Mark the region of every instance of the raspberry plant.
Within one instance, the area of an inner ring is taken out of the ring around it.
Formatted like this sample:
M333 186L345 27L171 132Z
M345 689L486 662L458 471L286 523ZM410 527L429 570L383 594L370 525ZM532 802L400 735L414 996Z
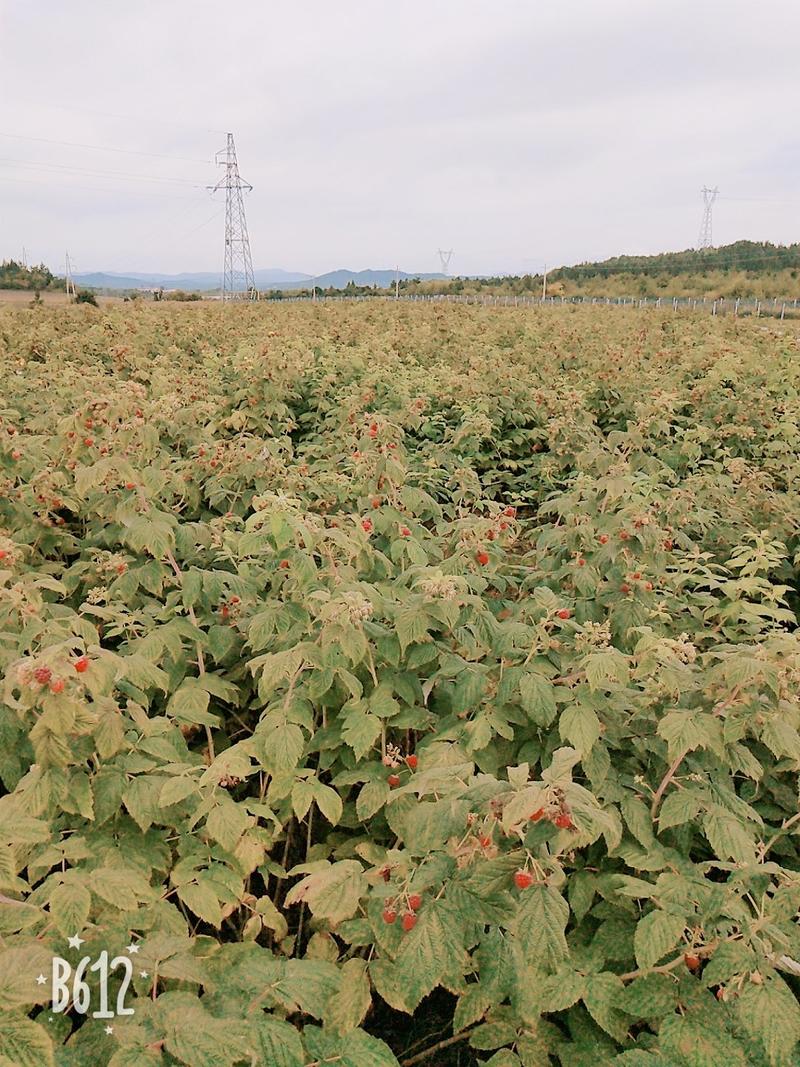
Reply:
M0 1065L375 1067L444 1062L454 1048L494 1067L779 1067L797 1063L800 988L798 526L800 375L792 331L727 320L574 308L561 313L373 303L355 305L26 310L0 312L0 978ZM78 931L93 955L110 944L139 943L133 1017L116 1020L113 1033L73 1012L52 1020L37 975ZM409 1049L410 1025L424 1038Z

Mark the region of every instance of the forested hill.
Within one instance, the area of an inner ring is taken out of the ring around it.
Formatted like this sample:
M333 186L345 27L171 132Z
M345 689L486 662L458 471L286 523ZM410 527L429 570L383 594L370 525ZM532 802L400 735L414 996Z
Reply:
M13 260L4 261L0 262L0 289L17 289L34 291L48 289L64 289L64 280L56 278L44 264L32 267L27 267Z
M780 296L800 299L800 244L777 245L766 242L739 241L732 244L710 249L667 252L649 256L620 255L600 262L588 262L551 269L547 277L547 294L553 296L581 295L603 297L629 296L763 298ZM443 283L424 283L406 286L411 290L495 294L541 294L544 280L540 273L527 275L453 279Z
M768 272L800 268L800 244L776 245L766 242L739 241L729 245L698 250L691 249L648 256L616 256L601 262L581 264L560 268L552 273L554 278L576 279L611 274L628 273L649 275L656 274L673 276L718 271L745 271Z

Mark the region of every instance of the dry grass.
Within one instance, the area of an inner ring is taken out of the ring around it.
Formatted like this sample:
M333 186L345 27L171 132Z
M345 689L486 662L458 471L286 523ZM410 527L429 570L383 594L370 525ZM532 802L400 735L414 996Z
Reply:
M8 304L25 305L34 300L34 294L28 290L14 290L0 289L0 304ZM64 305L70 302L65 291L41 291L40 296L43 303L49 305ZM105 296L97 295L98 303L102 305L120 303L123 298L114 296Z

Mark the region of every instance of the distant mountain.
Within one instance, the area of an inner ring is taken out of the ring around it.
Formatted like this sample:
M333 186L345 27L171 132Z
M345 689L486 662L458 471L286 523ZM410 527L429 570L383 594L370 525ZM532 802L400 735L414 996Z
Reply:
M73 275L77 285L89 288L120 290L152 288L179 289L194 291L210 291L219 289L221 284L220 274L216 272L201 272L173 274L127 272L90 272ZM279 268L255 270L254 275L257 288L290 290L307 287L313 283L319 288L344 288L350 282L358 286L374 286L384 288L394 283L396 272L392 269L353 271L342 269L315 276L306 273L285 271ZM442 274L408 273L399 271L399 279L404 280L414 278L426 280L445 278Z
M145 288L156 288L207 291L219 289L221 284L221 276L219 272L186 272L178 274L148 273L130 272L120 273L108 271L74 274L75 283L85 287L123 290ZM301 284L309 279L310 275L297 272L285 271L279 268L269 268L254 272L257 287L261 288L280 287L295 284Z
M307 278L303 281L281 286L271 285L270 288L300 288L309 286L313 284L319 288L328 288L343 289L351 282L357 286L364 287L375 286L379 288L385 288L393 284L397 276L401 280L416 278L423 280L436 280L446 277L439 273L417 273L411 274L403 271L397 272L391 269L365 270L355 272L344 268L324 274Z

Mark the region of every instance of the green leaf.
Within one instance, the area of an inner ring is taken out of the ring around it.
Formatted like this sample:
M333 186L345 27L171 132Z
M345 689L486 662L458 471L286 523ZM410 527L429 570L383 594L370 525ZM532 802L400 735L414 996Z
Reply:
M167 706L167 713L181 723L214 726L219 725L219 717L208 712L210 700L209 693L198 685L196 681L186 679L170 699Z
M682 789L675 789L667 795L662 804L658 816L658 829L662 831L674 826L682 825L695 819L701 808L702 798L693 790L684 788Z
M180 899L195 915L217 928L221 925L222 915L220 903L217 893L207 881L202 881L185 883L178 888L177 892Z
M257 1047L262 1063L271 1067L304 1067L305 1057L301 1040L298 1031L290 1024L273 1016L264 1016L258 1020L255 1027Z
M128 869L110 868L93 869L88 882L92 892L108 903L124 911L135 910L138 904L149 902L153 897L153 891L140 872Z
M555 689L551 681L543 675L535 672L523 674L519 684L521 704L523 708L534 723L543 727L549 726L556 719L557 709L555 698Z
M367 884L361 864L355 860L342 860L310 875L294 886L286 896L285 905L290 906L304 900L315 917L328 919L333 925L353 916L357 910L360 899L367 889Z
M58 930L65 936L72 936L84 929L88 918L91 905L91 895L89 890L86 886L70 881L57 886L50 895L49 910Z
M620 1043L625 1040L631 1022L620 1010L621 1002L624 992L624 985L618 976L609 972L587 976L586 989L583 995L584 1004L595 1022Z
M217 1019L202 1009L199 1004L193 1005L187 1000L179 1007L169 1012L164 1020L165 1032L165 1046L168 1052L187 1067L232 1067L241 1060L250 1058L250 1044L247 1023L234 1018Z
M694 1014L682 1016L674 1015L667 1017L661 1025L659 1033L660 1044L663 1052L675 1058L682 1067L748 1067L744 1051L726 1030L719 1013L712 1016L701 1018Z
M430 621L426 611L418 606L408 605L399 611L395 620L395 631L400 641L402 651L405 652L408 646L414 643L426 640L428 636L428 628Z
M659 909L646 914L637 924L634 937L634 947L637 963L642 968L650 968L677 946L683 935L686 924L685 918Z
M168 807L178 803L193 794L199 797L199 786L197 778L185 776L176 776L166 781L159 792L158 801L159 807Z
M6 1058L16 1067L54 1067L54 1049L51 1039L44 1028L26 1018L20 1018L7 1014L0 1014L0 1055Z
M717 857L721 859L731 859L738 863L751 864L755 862L755 842L753 836L747 832L741 819L719 807L715 807L703 817L703 830Z
M114 1053L108 1063L108 1067L161 1067L164 1061L160 1052L136 1045L123 1048Z
M467 964L463 941L464 931L457 912L450 910L443 901L429 903L419 914L417 924L403 939L394 963L384 959L373 964L371 972L378 991L394 1008L412 1014L421 1001L447 976L459 981Z
M365 1017L371 1005L371 993L369 980L367 976L367 966L364 960L354 958L345 962L341 969L341 982L339 991L330 999L325 1015L325 1024L332 1032L343 1035L348 1033L358 1027Z
M362 788L356 801L356 813L359 820L365 821L375 814L383 807L390 795L390 789L386 780L376 780L365 784Z
M368 753L380 736L381 732L381 722L377 716L365 712L363 708L357 707L346 714L342 729L342 738L353 750L357 759L361 759Z
M320 810L331 825L336 826L341 819L343 811L343 802L337 791L314 778L311 783L315 802Z
M254 754L264 767L273 774L292 771L297 767L305 745L304 735L300 727L291 723L284 723L267 729L257 730L253 737Z
M735 1002L736 1015L741 1025L748 1034L763 1044L770 1064L776 1066L787 1063L800 1038L800 1007L795 996L787 985L780 977L776 976L763 980L762 984L747 982Z
M253 821L242 806L223 794L218 796L218 802L208 815L206 822L206 829L211 838L216 841L227 851L232 852L243 834L253 825Z
M555 971L568 954L565 931L569 913L569 906L561 894L550 886L534 885L520 893L516 916L512 927L518 948L526 962L543 971Z
M569 742L576 749L582 753L588 753L599 739L601 732L600 721L592 708L578 703L574 703L563 711L559 719L559 731L561 738Z

